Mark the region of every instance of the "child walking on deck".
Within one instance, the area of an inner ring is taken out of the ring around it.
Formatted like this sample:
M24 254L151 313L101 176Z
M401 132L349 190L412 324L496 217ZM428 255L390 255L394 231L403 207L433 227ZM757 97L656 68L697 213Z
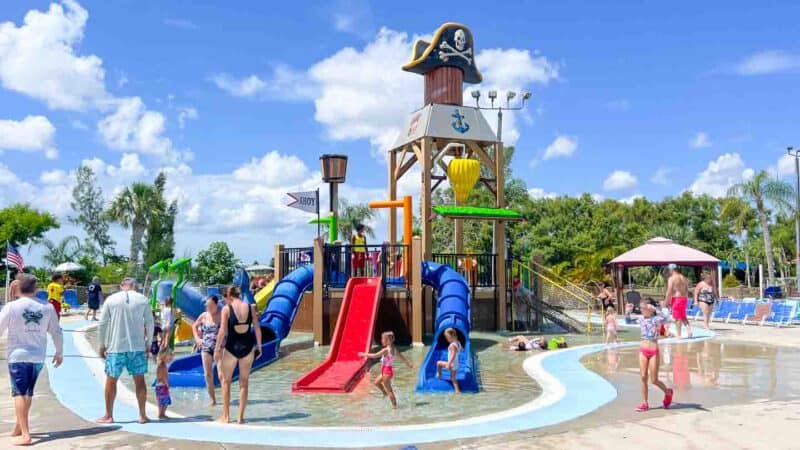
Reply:
M392 331L382 332L381 339L382 349L374 353L359 353L359 357L365 357L371 359L380 358L381 366L381 374L374 380L374 384L380 389L384 396L388 396L392 404L393 408L397 408L397 404L396 397L392 388L392 380L394 376L393 364L396 356L403 360L409 368L413 367L411 363L402 354L398 352L394 344L395 340L395 336Z
M672 404L673 390L668 388L658 379L660 359L658 339L660 326L669 318L659 311L654 300L641 300L640 306L643 316L638 319L641 330L641 337L639 358L643 403L636 408L636 412L644 412L649 410L648 399L648 380L664 392L663 406L665 410Z
M458 355L463 349L455 329L451 328L448 328L443 332L449 344L448 347L448 359L445 361L437 361L437 377L442 378L442 369L447 369L450 375L450 379L454 387L455 393L460 394L460 390L457 379L458 368L459 366Z

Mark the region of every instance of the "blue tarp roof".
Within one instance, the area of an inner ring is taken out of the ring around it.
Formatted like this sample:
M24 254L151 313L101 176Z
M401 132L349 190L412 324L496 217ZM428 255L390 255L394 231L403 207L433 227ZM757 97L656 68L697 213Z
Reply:
M742 270L742 271L746 270L746 263L738 261L734 263L735 270ZM719 267L723 269L724 270L730 270L730 263L724 260L719 262Z

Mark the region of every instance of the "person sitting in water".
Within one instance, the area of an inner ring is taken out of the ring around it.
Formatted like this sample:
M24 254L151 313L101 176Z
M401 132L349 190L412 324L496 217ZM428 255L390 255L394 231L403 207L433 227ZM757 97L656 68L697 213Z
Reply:
M529 339L526 337L521 335L509 338L509 342L512 344L508 350L517 351L546 350L548 346L548 341L545 337L541 337Z

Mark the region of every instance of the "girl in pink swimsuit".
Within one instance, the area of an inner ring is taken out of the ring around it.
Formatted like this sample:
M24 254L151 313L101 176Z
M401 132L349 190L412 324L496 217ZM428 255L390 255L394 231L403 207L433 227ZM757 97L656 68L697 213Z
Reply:
M408 367L413 368L412 364L400 353L396 349L394 344L395 336L392 331L388 331L381 334L381 343L383 347L378 352L372 353L361 352L357 356L373 359L380 358L381 372L379 376L375 378L374 383L381 391L384 396L388 396L392 404L393 408L397 408L397 403L395 394L394 394L391 382L394 375L393 364L396 356L403 360Z
M673 390L666 387L666 385L658 379L660 360L658 341L659 329L662 324L668 321L668 317L658 312L655 301L651 300L641 300L640 307L643 316L638 319L641 330L640 352L639 357L643 403L635 409L639 412L644 412L649 409L648 400L648 380L664 392L663 408L667 409L672 402Z

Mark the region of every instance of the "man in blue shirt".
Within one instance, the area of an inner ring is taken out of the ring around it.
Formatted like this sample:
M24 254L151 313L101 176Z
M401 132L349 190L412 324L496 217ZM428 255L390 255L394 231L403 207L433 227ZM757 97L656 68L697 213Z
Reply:
M87 288L87 305L86 320L88 320L91 311L93 321L98 321L96 315L102 301L102 290L99 277L94 276L91 283Z

